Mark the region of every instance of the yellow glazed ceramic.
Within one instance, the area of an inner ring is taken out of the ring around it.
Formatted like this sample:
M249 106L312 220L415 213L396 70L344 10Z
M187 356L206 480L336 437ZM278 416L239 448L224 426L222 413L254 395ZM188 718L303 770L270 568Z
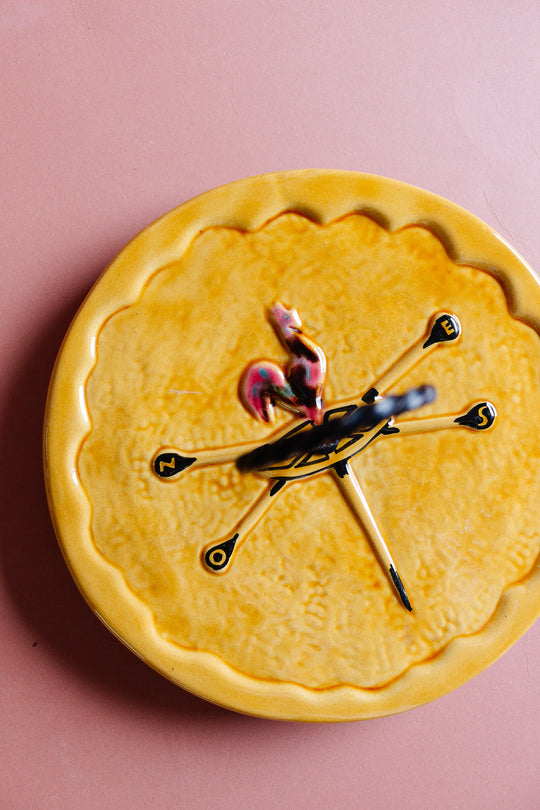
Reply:
M112 632L151 666L189 691L232 709L273 718L319 721L362 719L403 711L447 693L488 666L526 630L540 613L540 286L530 268L496 233L466 211L432 194L391 180L349 172L299 171L255 177L214 190L175 209L136 237L103 274L77 315L60 352L51 385L45 425L45 467L51 514L67 564L88 603ZM336 441L315 442L314 432L384 396L426 385L435 386L437 398L412 413L347 431ZM326 370L322 407L299 412L290 389L299 362L294 340L269 308L279 303L304 343L304 378ZM315 444L242 472L238 458L291 433ZM281 395L267 395L275 422L259 421L248 411L251 373L260 381L268 369L281 378Z

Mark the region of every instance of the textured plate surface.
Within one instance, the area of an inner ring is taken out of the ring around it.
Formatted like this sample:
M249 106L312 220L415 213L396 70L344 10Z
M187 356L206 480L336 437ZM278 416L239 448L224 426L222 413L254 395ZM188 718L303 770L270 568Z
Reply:
M250 178L206 193L167 214L134 239L103 274L77 315L62 347L52 380L45 425L46 476L51 513L66 561L86 600L111 631L153 667L191 692L236 710L269 717L308 720L360 719L402 711L443 695L487 667L527 629L540 612L539 550L540 287L530 268L497 234L469 213L429 193L391 180L349 172L299 171ZM489 431L417 429L380 439L350 461L376 521L393 554L413 602L412 614L402 608L372 549L369 533L355 517L330 471L290 483L254 526L225 572L216 576L200 563L207 545L228 538L266 486L258 475L241 475L230 462L186 471L166 481L155 476L151 461L165 448L180 448L187 456L266 440L298 422L282 411L271 428L249 417L238 396L238 382L248 362L265 356L285 363L286 353L265 318L266 308L278 299L298 309L308 334L323 348L328 360L326 403L356 402L400 357L404 368L392 391L429 382L437 388L437 400L417 414L422 420L464 413L476 403L490 401L498 415ZM462 337L407 368L408 349L420 342L432 317L450 311L461 321Z

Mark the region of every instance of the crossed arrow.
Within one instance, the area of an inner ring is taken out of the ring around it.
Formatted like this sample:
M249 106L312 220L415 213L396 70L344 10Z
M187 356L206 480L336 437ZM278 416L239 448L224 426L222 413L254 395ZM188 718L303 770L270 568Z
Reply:
M426 333L417 341L362 394L338 403L326 411L321 426L307 419L287 426L274 436L272 442L252 442L212 449L185 451L173 448L161 448L154 454L151 464L153 472L160 480L170 482L178 480L185 472L210 466L234 463L244 473L252 473L267 480L267 485L224 539L207 544L201 551L202 563L209 572L217 574L229 569L234 556L251 531L280 493L297 481L328 472L334 477L342 494L365 531L380 563L393 585L404 607L411 612L411 603L388 547L377 525L359 481L350 464L352 458L380 439L450 429L488 430L494 423L497 414L494 405L487 401L479 401L457 414L393 421L396 415L423 405L434 398L434 390L429 386L415 389L400 397L382 396L435 348L457 341L461 334L461 325L455 314L441 313L430 319Z

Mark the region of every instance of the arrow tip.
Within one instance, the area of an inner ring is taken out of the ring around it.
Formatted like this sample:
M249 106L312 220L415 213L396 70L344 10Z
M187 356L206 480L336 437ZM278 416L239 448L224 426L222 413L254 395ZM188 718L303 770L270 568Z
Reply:
M397 571L392 564L389 569L390 574L395 587L400 597L402 603L405 608L410 612L412 612L412 607L408 596L404 586L400 577Z

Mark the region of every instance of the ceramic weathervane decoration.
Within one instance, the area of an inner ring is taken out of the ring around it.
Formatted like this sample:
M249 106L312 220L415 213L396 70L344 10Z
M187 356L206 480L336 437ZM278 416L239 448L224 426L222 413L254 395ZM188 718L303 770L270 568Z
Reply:
M51 513L65 559L89 605L112 632L156 670L190 692L237 711L273 719L317 721L359 720L402 712L444 695L489 666L522 635L540 615L540 283L532 270L507 243L473 215L445 199L394 180L351 172L300 170L244 179L192 199L148 227L119 254L89 295L65 339L51 382L45 425L45 471Z
M323 350L303 333L301 320L297 311L277 302L270 310L270 320L279 338L289 353L289 361L283 366L268 360L253 362L245 370L239 384L240 396L245 407L252 416L266 423L272 421L276 405L294 413L302 419L273 436L271 441L188 451L171 448L159 449L151 461L154 474L163 481L173 482L188 471L208 466L235 463L242 473L251 473L267 480L267 485L224 538L207 544L201 551L201 562L210 573L224 573L230 568L233 556L280 492L294 483L325 473L331 474L354 514L365 530L380 563L393 585L404 607L411 612L411 601L351 463L351 459L380 439L455 428L483 431L491 427L496 419L496 409L490 401L479 401L458 413L394 422L396 416L431 402L436 397L432 386L415 387L399 397L384 395L434 348L460 339L461 327L458 317L449 313L436 313L429 321L427 331L365 391L326 408L322 401L327 362Z

